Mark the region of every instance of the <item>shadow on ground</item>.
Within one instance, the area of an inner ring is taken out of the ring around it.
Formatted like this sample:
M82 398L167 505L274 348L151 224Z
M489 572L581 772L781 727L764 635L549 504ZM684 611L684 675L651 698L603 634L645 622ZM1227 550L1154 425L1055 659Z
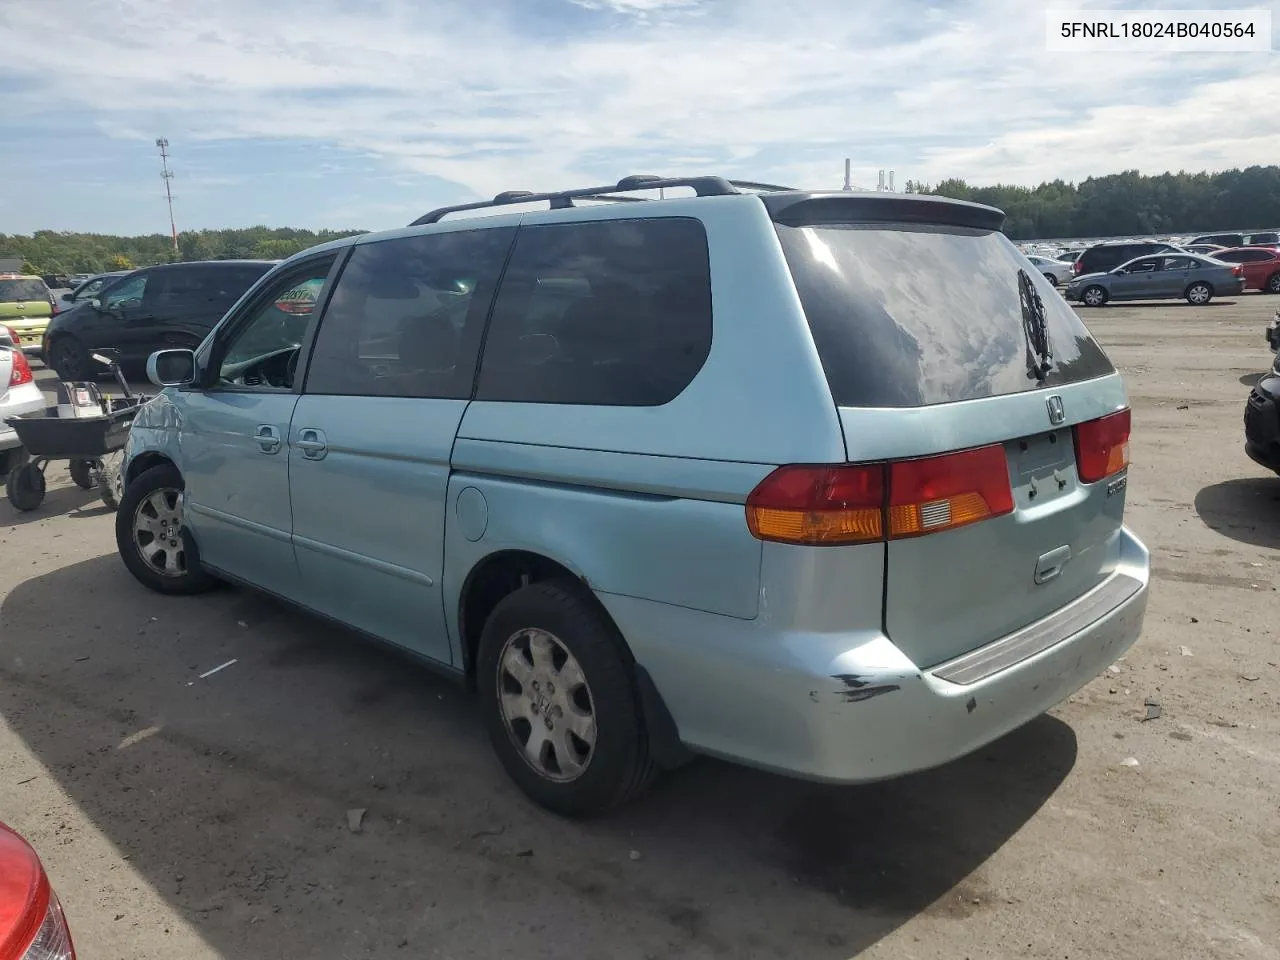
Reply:
M1225 481L1205 487L1197 493L1194 503L1196 513L1206 525L1225 536L1246 544L1271 548L1280 547L1280 477L1247 477Z
M921 912L960 919L1016 895L984 875L983 865L1048 799L1075 763L1073 730L1045 716L982 752L937 771L867 788L834 788L791 781L705 760L666 778L651 794L607 819L573 824L542 813L518 795L493 758L468 695L424 668L255 594L229 589L195 599L149 595L107 555L20 584L0 606L0 685L5 719L90 819L189 923L223 956L519 956L523 958L685 956L848 958ZM352 808L366 808L361 833L348 828ZM204 679L199 675L234 658L236 663Z

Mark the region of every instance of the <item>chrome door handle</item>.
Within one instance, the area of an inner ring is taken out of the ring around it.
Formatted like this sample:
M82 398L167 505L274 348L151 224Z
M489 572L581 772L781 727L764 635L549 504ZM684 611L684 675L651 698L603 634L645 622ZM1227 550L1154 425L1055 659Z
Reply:
M305 428L300 431L296 445L303 453L304 458L315 460L323 459L327 453L327 442L323 432L314 428Z
M278 452L281 446L281 438L277 428L270 425L259 425L255 433L255 439L259 445L262 452L268 454L273 454Z

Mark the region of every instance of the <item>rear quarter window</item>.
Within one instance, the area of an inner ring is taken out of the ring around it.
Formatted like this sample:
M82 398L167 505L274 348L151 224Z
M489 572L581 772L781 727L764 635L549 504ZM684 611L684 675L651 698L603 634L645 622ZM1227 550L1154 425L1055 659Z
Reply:
M1100 377L1115 370L1077 315L1001 233L946 226L849 224L800 227L778 225L778 233L836 405L854 407L914 407L1016 393ZM1024 270L1042 302L1053 358L1043 382L1029 373L1029 353L1019 275Z
M701 221L689 218L658 218L522 226L495 302L480 369L476 397L482 400L613 406L656 406L672 401L693 380L709 355L712 337L711 285L707 240Z

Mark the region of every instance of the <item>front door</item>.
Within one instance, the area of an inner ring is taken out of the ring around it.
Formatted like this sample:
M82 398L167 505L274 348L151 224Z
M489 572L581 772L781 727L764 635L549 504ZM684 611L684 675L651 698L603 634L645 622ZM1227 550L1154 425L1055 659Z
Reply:
M1158 283L1158 273L1161 263L1161 257L1145 257L1124 265L1123 272L1113 275L1111 290L1112 299L1121 300L1141 299L1152 295Z
M293 537L306 605L356 628L446 664L452 662L441 591L444 556L445 505L454 437L470 396L484 322L502 264L514 236L514 227L458 229L357 245L342 272L320 327L289 437Z
M337 258L333 254L307 261L279 277L229 319L214 344L199 388L184 391L180 466L186 482L186 520L205 564L257 587L291 599L299 595L298 569L293 547L289 483L289 431L298 399L294 376L311 317L284 312L277 304L299 286L322 286Z

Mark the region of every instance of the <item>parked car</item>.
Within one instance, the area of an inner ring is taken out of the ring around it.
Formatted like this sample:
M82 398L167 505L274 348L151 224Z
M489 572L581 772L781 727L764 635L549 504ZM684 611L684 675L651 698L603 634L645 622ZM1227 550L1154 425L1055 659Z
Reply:
M1136 300L1184 298L1194 305L1206 305L1215 295L1235 296L1244 290L1243 267L1189 254L1165 255L1139 257L1105 273L1093 273L1075 278L1064 291L1064 297L1092 307L1101 306L1111 300Z
M1274 231L1260 231L1249 233L1224 233L1200 236L1193 240L1191 244L1215 244L1227 248L1280 244L1280 232Z
M63 294L61 298L62 302L69 305L91 300L99 294L104 286L116 278L128 275L131 271L114 271L93 276L81 283L73 289Z
M1028 255L1027 259L1037 268L1046 279L1056 286L1068 282L1074 274L1074 269L1072 263L1039 255Z
M30 364L22 350L14 345L18 335L7 327L0 326L0 477L6 476L11 469L26 459L25 451L15 431L4 421L8 418L44 410L47 404L35 380Z
M21 349L30 353L39 353L42 339L52 316L58 312L54 297L41 277L15 274L0 274L0 321L14 330L19 336Z
M1226 263L1239 264L1243 269L1246 289L1262 290L1273 294L1280 293L1280 251L1275 248L1257 247L1242 247L1219 251L1212 254L1213 259Z
M254 586L407 650L477 688L492 744L510 776L538 803L568 816L599 812L637 793L657 772L700 752L800 777L836 782L873 781L949 762L1027 722L1092 679L1138 638L1147 598L1148 551L1123 524L1130 417L1123 381L1083 323L1001 232L1002 212L972 203L893 193L748 192L718 177L666 180L639 178L558 194L515 193L422 216L408 229L335 241L289 258L235 306L198 350L160 350L147 365L162 393L139 412L127 443L116 534L121 560L139 581L161 594L197 593L224 579ZM699 196L574 207L573 201L640 188L692 187ZM502 216L502 204L547 199L553 209ZM499 216L456 217L485 205Z
M1084 250L1074 262L1073 269L1077 277L1089 274L1106 272L1135 258L1167 252L1181 252L1180 248L1170 243L1158 241L1120 241L1098 243Z
M274 265L272 261L231 260L159 265L140 269L107 283L92 300L83 302L60 314L48 327L44 347L46 359L61 379L74 381L90 377L92 369L90 354L96 350L109 349L117 351L122 367L140 366L153 351L169 346L193 347L199 344L231 305Z
M68 286L73 288L83 283L92 277L94 274L86 273L78 273L68 276Z
M75 960L75 950L62 906L34 849L12 829L0 822L0 958L7 960Z

